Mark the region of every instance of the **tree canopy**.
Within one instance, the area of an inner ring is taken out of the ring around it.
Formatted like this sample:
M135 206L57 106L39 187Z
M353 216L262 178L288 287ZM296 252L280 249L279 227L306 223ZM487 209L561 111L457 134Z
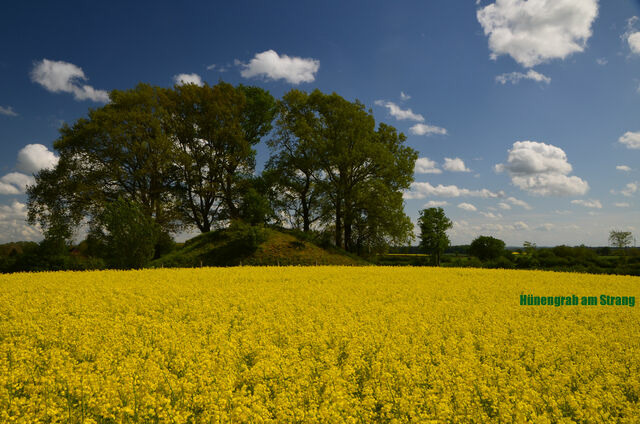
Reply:
M128 213L142 223L150 222L159 234L168 234L192 227L206 233L238 219L254 225L270 222L287 223L304 231L332 232L335 245L352 252L370 253L382 250L388 245L405 243L411 239L413 225L403 209L402 190L409 189L418 152L405 145L406 137L384 123L376 123L370 110L358 101L351 102L334 93L290 91L278 101L261 88L219 82L216 86L188 84L165 88L141 84L130 90L112 90L109 104L89 111L87 116L62 127L54 146L60 156L58 164L35 175L35 184L28 188L28 221L41 226L47 239L70 240L75 230L85 224L96 234L110 234L107 223L116 229L114 221L106 218ZM271 155L261 176L255 174L256 145L268 135Z
M374 251L389 243L401 243L410 240L412 224L404 213L401 189L407 189L413 180L413 169L418 153L404 144L406 137L391 126L380 123L377 127L372 114L358 101L350 102L335 93L326 94L316 90L309 94L293 89L279 103L275 137L269 142L273 153L268 166L284 189L283 207L300 212L303 230L308 231L314 222L324 220L327 226L333 226L335 244L349 251L361 253Z
M482 260L496 259L502 255L505 249L505 242L490 236L480 236L473 240L470 246L469 251L470 254Z
M450 244L450 240L445 232L454 225L446 215L441 207L433 208L424 209L420 211L420 216L418 221L420 229L420 245L426 253L431 255L432 263L438 267L440 264L441 256Z

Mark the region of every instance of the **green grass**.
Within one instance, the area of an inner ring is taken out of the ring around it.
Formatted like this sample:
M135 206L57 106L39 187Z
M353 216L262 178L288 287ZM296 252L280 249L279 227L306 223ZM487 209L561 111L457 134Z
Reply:
M199 235L185 242L182 246L152 262L149 267L188 267L211 266L264 265L368 265L366 261L337 249L324 249L308 241L291 234L268 228L243 226L242 227L219 230Z

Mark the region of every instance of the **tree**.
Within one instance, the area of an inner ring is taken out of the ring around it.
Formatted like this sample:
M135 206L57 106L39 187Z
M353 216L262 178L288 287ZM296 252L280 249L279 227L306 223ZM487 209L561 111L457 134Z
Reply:
M154 257L155 245L159 238L161 233L157 224L145 213L140 204L119 197L115 202L110 203L95 220L91 233L103 246L102 251L108 265L113 268L119 269L142 268Z
M334 93L329 95L316 90L306 98L309 119L305 119L304 126L308 128L308 151L318 172L313 175L319 190L325 195L321 208L334 222L335 245L352 252L358 251L358 236L362 247L364 238L375 229L375 237L388 243L393 240L410 238L411 232L406 225L386 225L391 221L390 217L402 217L401 221L406 223L401 192L409 187L413 179L413 170L417 155L416 151L404 145L406 138L402 133L398 134L394 127L380 124L376 130L374 117L359 101L351 102ZM382 190L377 197L377 213L372 213L371 195L377 190ZM365 220L369 228L366 232L362 231ZM361 234L353 233L358 226Z
M611 230L609 236L609 243L615 247L619 249L623 249L627 247L631 246L633 239L632 233L628 231L621 231Z
M305 232L309 232L313 224L323 220L325 210L322 206L327 201L318 181L322 178L319 174L320 168L319 162L312 152L312 145L314 138L314 129L317 124L314 112L309 102L309 97L307 93L294 89L285 94L277 104L277 118L274 137L267 142L273 153L268 161L264 174L265 178L271 181L274 188L272 199L275 208L281 212L282 218L295 228L301 229Z
M421 240L420 245L427 254L431 255L432 263L439 267L441 256L450 244L450 240L445 232L453 226L452 221L446 216L443 209L439 207L437 208L430 208L421 210L418 222L421 231L420 238Z
M53 234L68 239L85 220L91 223L104 211L107 205L121 198L138 204L145 215L166 232L179 229L180 224L174 188L175 177L173 161L175 151L173 143L165 128L166 111L161 102L165 90L140 83L135 89L123 91L114 90L110 94L111 102L101 108L90 110L87 118L78 119L71 127L65 124L60 130L60 138L54 142L54 147L60 154L60 160L54 169L40 171L35 177L36 183L28 188L28 219L31 224L39 223L47 236Z
M504 241L488 236L480 236L473 240L470 246L469 253L481 260L489 260L496 259L502 255L505 249L505 245Z
M243 180L251 178L255 167L255 151L252 147L270 130L274 114L274 99L269 93L257 87L234 86L220 81L216 86L188 84L177 86L167 92L165 105L168 110L167 126L174 140L177 152L175 164L179 178L176 187L179 194L181 211L186 222L196 227L202 232L208 232L217 221L239 218L239 199L242 195Z

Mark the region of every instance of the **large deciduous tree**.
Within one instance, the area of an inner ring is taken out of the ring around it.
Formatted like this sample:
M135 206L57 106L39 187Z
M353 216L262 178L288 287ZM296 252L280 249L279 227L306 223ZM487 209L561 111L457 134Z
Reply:
M270 143L274 152L270 168L280 170L285 191L293 198L302 214L303 228L308 230L315 217L331 217L336 245L350 251L371 251L392 242L407 241L411 235L409 220L403 212L402 190L407 189L413 180L413 168L418 153L403 144L407 138L392 127L382 124L377 127L372 114L358 101L350 102L336 94L325 94L317 90L308 94L294 90L286 94L279 106L276 136Z
M273 152L266 166L264 177L272 183L273 189L272 202L282 215L281 218L287 220L290 225L305 232L309 232L313 224L323 219L323 204L325 197L318 183L320 167L319 162L312 152L316 125L316 116L308 101L309 97L307 93L294 89L285 94L277 104L277 117L275 134L267 143Z
M476 257L481 260L489 260L496 259L504 253L505 249L505 244L502 240L489 236L479 236L471 242L469 249L469 254Z
M180 226L172 189L175 179L173 162L174 152L173 143L163 124L166 119L166 112L162 105L163 89L140 83L135 89L123 91L114 90L110 94L111 102L101 108L90 110L87 118L80 119L71 126L64 124L60 131L60 137L53 145L60 154L60 161L54 169L42 171L36 175L36 183L28 188L28 220L32 223L39 223L47 235L68 238L84 219L90 220L102 212L106 204L113 202L120 197L139 204L144 214L150 218L164 231L172 231Z
M440 264L441 256L450 244L450 240L445 232L454 225L451 221L445 214L443 209L439 207L437 208L431 208L420 210L420 216L418 221L421 233L420 236L421 241L420 245L426 253L431 255L432 263L438 267Z

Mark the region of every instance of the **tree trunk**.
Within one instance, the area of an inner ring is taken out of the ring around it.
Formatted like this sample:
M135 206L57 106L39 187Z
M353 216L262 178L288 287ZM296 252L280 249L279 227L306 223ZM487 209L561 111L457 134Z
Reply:
M336 204L336 215L335 228L336 246L338 247L342 247L342 227L341 222L342 224L341 217L341 199L338 198Z

